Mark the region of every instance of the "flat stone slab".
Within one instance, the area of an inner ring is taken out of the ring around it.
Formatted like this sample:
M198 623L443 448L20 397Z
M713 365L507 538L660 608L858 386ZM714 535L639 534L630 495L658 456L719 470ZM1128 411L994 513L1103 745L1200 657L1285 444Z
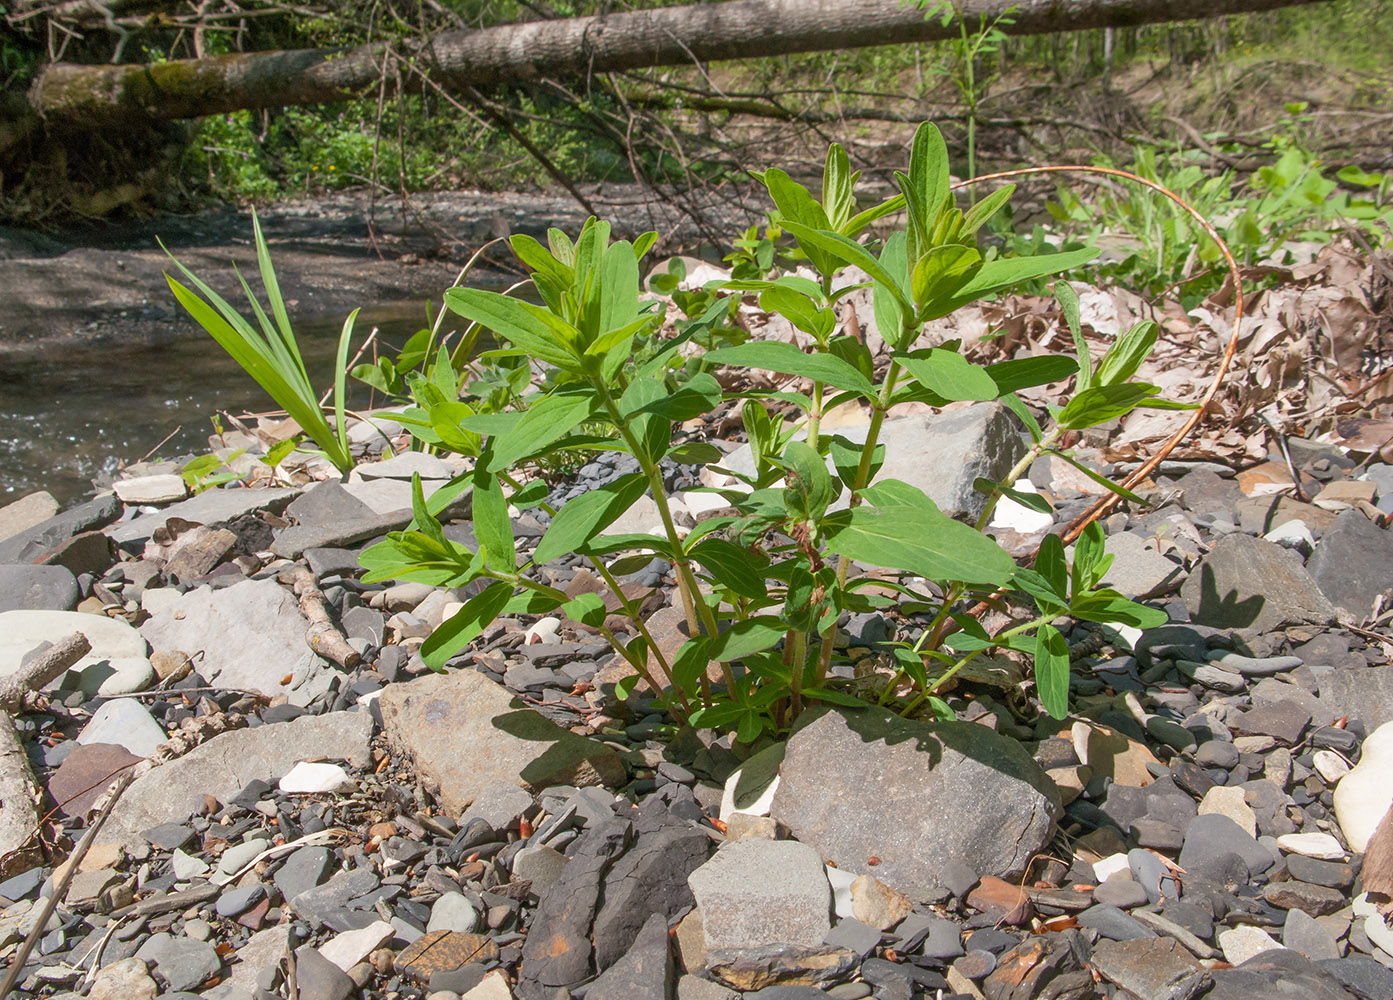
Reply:
M74 574L65 567L56 565L2 564L0 568L0 612L16 610L71 610L78 601L79 591Z
M296 489L273 488L269 489L210 489L153 513L111 526L106 532L117 544L128 546L150 538L155 529L164 525L169 518L177 518L204 525L225 522L259 510L280 511L301 492Z
M1376 525L1360 511L1348 510L1339 514L1334 523L1324 534L1306 565L1309 574L1331 603L1361 622L1370 617L1377 596L1393 587L1393 533Z
M965 864L980 874L1010 879L1024 871L1031 858L1050 841L1061 809L1056 793L1039 766L1018 743L979 725L963 722L927 723L905 720L883 709L834 711L823 709L805 713L789 739L770 815L791 830L795 838L846 873L867 874L908 895L934 887L950 862Z
M1292 625L1330 624L1337 614L1306 570L1298 554L1266 541L1236 533L1222 537L1181 587L1182 596L1194 622L1220 628L1244 629L1263 634Z
M161 824L185 821L207 794L226 802L255 779L273 783L302 759L321 757L348 759L354 766L363 766L368 760L368 742L374 728L370 713L360 711L301 717L293 721L220 734L184 756L145 773L130 785L112 812L102 837L135 846L141 842L140 832Z
M712 858L688 876L688 883L700 908L708 949L731 948L746 949L781 943L809 946L819 945L830 930L832 892L821 860L814 849L799 842L748 838L723 845Z
M124 621L86 613L50 610L16 610L0 613L0 677L10 676L20 669L24 656L43 642L57 642L76 632L82 632L92 646L91 651L59 678L54 687L109 695L129 693L140 689L153 678L153 670L148 660L146 643L139 632Z
M180 650L193 657L200 676L222 687L255 691L270 695L287 693L280 680L292 673L310 652L305 637L308 625L293 594L272 580L249 580L218 590L205 586L189 591L141 626L141 633L155 650Z
M1378 667L1342 667L1323 673L1319 679L1320 691L1319 702L1331 717L1347 716L1361 720L1369 732L1393 720L1393 666Z
M60 506L51 494L45 491L36 491L0 507L0 541L6 541L58 514Z
M166 503L183 499L188 494L188 488L181 476L167 473L117 480L111 488L124 504L155 504Z
M168 736L145 707L136 699L113 699L101 705L76 738L79 744L101 743L119 745L138 757L148 757Z
M386 687L379 699L384 733L391 742L411 755L422 777L435 786L448 815L458 816L493 784L506 780L532 792L554 785L622 784L625 774L623 764L612 749L563 729L518 701L504 688L474 670L456 670Z
M66 541L82 533L101 528L115 520L121 513L122 505L114 495L108 494L71 508L21 531L0 544L0 563L33 563Z

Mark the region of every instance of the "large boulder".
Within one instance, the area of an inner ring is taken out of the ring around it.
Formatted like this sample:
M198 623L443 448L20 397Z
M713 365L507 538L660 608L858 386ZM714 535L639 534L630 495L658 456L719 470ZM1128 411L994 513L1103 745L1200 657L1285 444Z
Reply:
M1222 537L1185 582L1180 591L1194 623L1225 629L1243 629L1259 635L1293 625L1327 624L1335 620L1336 611L1307 572L1298 555L1271 542L1236 533Z
M880 708L835 710L817 709L804 715L789 740L770 816L787 826L796 838L845 872L871 875L910 896L938 885L938 875L948 863L962 860L982 875L1016 878L1051 839L1061 810L1057 789L1021 745L981 725L959 722L928 723L906 720Z

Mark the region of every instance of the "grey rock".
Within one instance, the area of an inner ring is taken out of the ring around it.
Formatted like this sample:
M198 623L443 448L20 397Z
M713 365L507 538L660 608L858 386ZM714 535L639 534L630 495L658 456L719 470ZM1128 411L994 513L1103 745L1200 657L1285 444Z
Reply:
M59 513L58 503L51 494L45 491L36 491L0 507L0 542L6 541L36 526Z
M569 860L565 855L546 845L530 846L518 851L512 861L512 872L514 879L530 881L532 894L540 895L560 878Z
M631 1000L638 997L667 1000L673 996L673 970L666 918L655 912L642 925L632 944L625 954L606 969L588 988L586 994L587 1000Z
M1205 875L1228 854L1239 858L1250 874L1259 874L1268 870L1276 862L1271 853L1231 819L1217 814L1198 815L1186 828L1184 845L1179 858L1180 867L1192 873Z
M83 533L104 527L121 515L122 503L113 495L107 495L78 505L23 530L0 543L0 564L30 564L35 563L70 539Z
M780 943L807 946L820 945L830 929L831 890L818 852L799 842L749 838L723 845L712 858L690 875L688 881L702 914L707 946L711 949L751 949Z
M1311 720L1311 711L1290 701L1284 701L1274 704L1267 704L1242 713L1229 716L1228 723L1235 733L1250 735L1269 735L1285 746L1293 746L1300 742L1302 734Z
M803 715L789 740L770 816L845 872L870 875L910 896L938 884L947 865L957 859L980 874L1016 877L1051 838L1060 808L1053 785L1018 743L971 722L925 723L908 721L882 709L835 711L816 709ZM866 865L872 855L881 859L876 867Z
M1156 938L1155 932L1117 907L1104 904L1098 904L1088 908L1077 915L1078 925L1098 932L1102 937L1118 941Z
M1132 532L1124 531L1107 536L1105 540L1105 552L1116 557L1103 582L1132 599L1143 599L1165 593L1175 588L1184 573L1183 567L1159 551L1155 540Z
M410 481L414 475L418 475L424 480L449 480L456 471L441 459L423 452L407 451L388 459L372 463L360 464L354 471L365 479L402 479Z
M1344 989L1340 981L1327 970L1289 949L1275 949L1260 953L1234 968L1213 971L1214 988L1205 995L1205 1000L1253 1000L1256 996L1268 1000L1353 1000L1353 994Z
M1200 744L1195 753L1195 762L1204 767L1218 767L1230 771L1239 761L1239 753L1232 743L1221 740L1209 740Z
M516 827L520 818L535 805L533 796L513 781L498 781L482 789L460 818L459 826L463 829L476 819L486 822L491 829L502 832Z
M1246 676L1266 676L1291 670L1302 665L1303 661L1300 657L1291 656L1253 657L1231 652L1216 657L1214 662L1225 668L1234 670Z
M259 510L279 512L300 492L295 489L210 489L178 503L163 508L156 513L145 515L112 526L106 533L119 545L128 546L148 540L156 528L162 527L170 518L177 518L198 524L210 525L228 522Z
M1283 931L1282 940L1285 946L1304 955L1314 961L1341 958L1339 946L1334 936L1315 919L1299 908L1293 908L1288 911Z
M1347 510L1340 513L1321 538L1306 566L1308 573L1332 604L1361 622L1372 614L1374 602L1379 595L1393 587L1393 533L1377 526L1359 510Z
M741 995L721 985L690 975L685 975L678 979L676 991L677 1000L740 1000ZM826 1000L821 996L818 1000Z
M501 781L512 781L531 791L556 785L620 784L625 778L624 766L612 749L563 729L513 698L506 689L473 670L461 670L388 686L379 699L384 733L390 742L410 754L421 776L439 790L439 798L449 814L459 815L489 787Z
M181 822L209 795L227 802L254 780L275 781L299 761L311 757L347 759L355 766L364 766L368 760L368 742L373 730L372 716L365 712L337 712L319 716L306 716L287 723L222 733L186 754L138 777L116 803L102 837L139 845L139 832L164 823Z
M266 888L257 882L242 888L236 888L227 890L219 897L215 907L217 914L224 917L235 917L240 915L253 907L266 897Z
M409 504L387 513L380 513L356 497L338 482L325 481L306 491L285 509L285 514L297 522L277 535L271 547L273 552L285 558L299 558L307 548L343 547L404 526L413 518Z
M673 922L694 904L689 878L706 861L711 840L697 827L683 825L666 827L639 835L633 846L615 862L605 876L602 905L596 915L592 930L596 967L603 970L624 954L651 915L661 916L665 922Z
M427 933L439 930L445 930L471 934L478 927L480 920L479 912L461 892L445 892L432 904L429 922L426 927Z
M166 734L144 706L136 699L123 698L107 701L99 707L77 737L78 744L104 743L122 746L136 756L149 757L166 738Z
M1241 534L1229 534L1220 539L1182 586L1181 593L1193 621L1204 625L1266 633L1291 625L1327 624L1335 620L1335 610L1306 571L1297 554L1265 541Z
M565 872L540 898L528 935L523 944L520 984L532 984L539 991L581 983L594 974L593 949L589 933L601 896L605 874L627 844L630 831L628 822L615 818L585 832L575 843Z
M134 956L152 965L157 976L163 979L170 991L192 990L221 969L221 960L211 944L185 937L174 937L167 933L152 935L138 950Z
M935 915L927 918L929 926L920 951L925 957L939 959L952 959L964 954L960 927L952 921ZM916 915L912 914L907 921Z
M274 874L273 881L285 899L289 900L320 885L328 873L332 858L329 848L309 846L294 851Z
M844 948L857 953L864 959L870 956L879 945L882 936L880 931L854 918L845 918L838 921L837 925L826 936L823 943L838 948Z
M1328 671L1320 676L1320 705L1332 718L1344 715L1360 720L1370 732L1393 719L1393 666L1344 668Z
M371 870L363 869L341 872L322 885L305 891L287 901L297 915L313 924L328 924L338 913L348 907L349 902L372 892L379 887L379 880Z
M1140 849L1135 849L1128 852L1127 858L1134 880L1143 887L1150 902L1156 903L1163 897L1178 899L1179 892L1176 878L1169 868L1152 852Z
M169 822L152 827L141 832L141 837L156 847L164 850L173 851L182 848L192 840L195 834L191 828L181 823Z
M330 575L353 576L359 572L358 551L350 549L325 547L311 547L301 554L318 580ZM345 621L344 626L346 631L349 627Z
M1099 941L1092 951L1090 965L1110 981L1140 1000L1189 1000L1204 991L1211 983L1210 973L1177 942L1168 938Z
M1286 856L1285 861L1288 872L1293 879L1315 885L1326 886L1338 889L1348 889L1354 882L1354 869L1349 863L1324 861L1296 854Z
M0 564L0 612L15 610L71 610L78 600L79 592L76 579L71 571L62 566L47 566Z
M1129 878L1112 877L1099 884L1092 894L1093 899L1096 904L1111 906L1123 910L1144 904L1149 901L1148 891L1138 882Z
M346 1000L357 992L357 986L349 976L312 947L302 947L296 951L296 982L299 1000Z
M305 638L308 625L293 594L272 580L246 580L229 587L215 590L206 585L189 592L141 626L141 633L155 650L181 650L195 658L200 675L219 686L256 691L270 696L287 693L280 680L309 654Z
M1362 1000L1393 1000L1393 971L1368 956L1353 954L1338 960L1323 960L1316 964L1331 974Z

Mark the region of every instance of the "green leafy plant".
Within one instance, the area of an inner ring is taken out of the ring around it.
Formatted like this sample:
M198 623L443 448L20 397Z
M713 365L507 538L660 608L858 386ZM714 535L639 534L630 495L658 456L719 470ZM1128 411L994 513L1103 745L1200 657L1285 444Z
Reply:
M1052 716L1067 712L1069 650L1054 622L1063 616L1149 628L1166 617L1100 584L1109 566L1096 525L1083 533L1071 564L1059 539L1047 540L1032 568L1019 567L983 529L1001 496L1036 505L1044 500L1013 490L1015 479L1041 454L1075 460L1059 446L1064 434L1117 418L1140 406L1176 407L1134 376L1156 342L1155 324L1143 323L1119 338L1095 364L1079 331L1076 300L1065 284L1057 288L1079 357L1040 357L976 366L950 345L918 347L926 323L1021 282L1074 268L1095 256L1092 249L1009 259L977 245L978 231L1010 198L1009 186L960 209L950 189L947 152L938 130L927 123L916 134L899 197L856 214L854 180L840 146L828 151L821 202L780 169L762 173L795 256L813 264L818 280L788 273L729 281L729 292L756 297L814 340L809 353L785 343L749 342L685 358L679 349L703 331L701 318L679 323L676 337L652 342L662 311L639 298L640 264L654 236L611 243L608 224L591 219L574 241L553 230L546 246L524 235L512 238L513 251L532 272L541 305L478 289L454 289L445 295L449 308L494 332L506 353L521 353L551 366L548 378L505 412L483 414L444 398L426 408L432 431L444 445L476 457L475 468L450 488L473 487L475 549L447 538L435 517L445 501L415 489L415 522L362 553L366 581L409 579L445 586L491 580L421 646L425 661L438 670L500 615L561 613L602 633L636 673L620 690L645 679L681 721L733 730L745 742L785 728L811 702L860 703L831 673L839 615L897 605L927 621L920 640L896 647L894 668L874 697L905 712L951 713L940 692L972 659L989 650L1008 650L1032 660L1037 694ZM1026 454L1000 483L979 481L986 507L973 525L954 520L914 485L874 477L884 460L881 427L890 409L911 399L939 407L955 401L1000 400L1020 417L1031 438ZM756 468L740 488L717 490L734 512L708 518L687 533L677 528L658 468L664 457L711 461L716 449L672 446L674 424L706 413L727 398L712 373L720 368L766 370L811 380L811 392L752 392L739 396ZM537 481L523 486L518 470L562 449L610 450L633 456L639 469L551 510ZM671 656L660 647L617 577L655 556L671 562L689 639ZM891 349L888 367L878 372L866 346L838 331L833 306L867 281L844 278L850 267L869 277L878 326ZM593 593L573 598L536 578L535 568L572 552L588 560L631 625L632 638L612 630L605 600ZM1011 592L1033 603L1037 613L992 635L966 612L968 601ZM870 404L872 420L861 445L819 428L823 413L851 399ZM1070 401L1038 419L1016 392L1071 377L1077 380ZM530 556L516 544L508 504L520 509L540 506L553 517ZM605 531L645 493L656 506L660 532L611 535ZM856 240L865 222L903 206L907 224L879 245ZM765 403L793 404L804 416L794 427L772 417ZM851 574L853 563L899 571L901 582Z
M338 345L333 392L333 426L328 422L308 375L292 328L259 221L253 212L253 233L260 274L274 320L268 316L239 271L237 275L260 330L256 329L226 301L164 248L183 275L202 293L202 297L166 273L166 279L177 300L229 355L247 372L320 448L326 458L343 474L353 467L345 423L346 365L349 345L358 310L352 311L343 324Z

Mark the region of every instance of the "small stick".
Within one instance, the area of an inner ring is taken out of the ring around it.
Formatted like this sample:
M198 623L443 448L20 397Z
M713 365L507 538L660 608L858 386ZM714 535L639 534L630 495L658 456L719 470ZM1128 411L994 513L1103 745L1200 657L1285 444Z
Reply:
M0 710L14 713L22 710L27 700L76 663L91 650L91 645L83 634L75 632L43 652L38 658L19 672L0 682Z
M84 835L71 856L65 873L54 888L52 895L48 898L37 922L28 934L14 957L6 978L0 985L0 1000L8 996L18 979L33 948L45 933L44 928L59 903L64 897L71 881L77 873L81 862L117 801L134 778L134 773L128 772L116 784L109 795L106 803Z
M361 654L349 644L333 622L328 613L324 596L310 570L304 566L296 568L293 580L294 591L299 599L300 609L311 624L306 636L306 642L313 651L346 669L355 669L362 661Z

